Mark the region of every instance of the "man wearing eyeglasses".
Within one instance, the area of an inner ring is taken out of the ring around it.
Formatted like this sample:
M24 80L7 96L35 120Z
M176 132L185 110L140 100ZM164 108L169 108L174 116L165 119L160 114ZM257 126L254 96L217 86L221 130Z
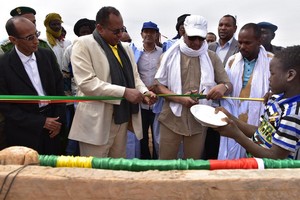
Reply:
M0 95L10 95L59 96L64 95L62 74L60 73L55 56L50 50L38 47L39 41L38 39L40 32L36 30L36 26L29 20L19 15L8 20L6 24L6 29L9 36L9 40L15 45L12 50L4 54L0 60ZM5 122L4 131L7 141L8 146L25 146L36 150L39 154L58 155L62 155L61 133L65 119L65 104L49 104L48 102L38 101L40 102L22 103L2 103L0 108L5 117Z
M11 10L10 14L12 17L16 16L20 16L24 17L28 19L34 24L36 25L36 21L35 16L36 12L33 8L22 6L21 7L17 7L12 10ZM1 49L5 52L10 51L14 45L9 39L1 44ZM39 39L39 47L50 49L51 49L47 42L41 39Z
M158 93L167 95L180 94L202 93L206 94L206 99L197 99L187 96L169 96L165 97L165 102L159 117L160 127L159 159L176 159L180 144L183 143L184 159L192 158L199 159L202 157L207 128L196 121L190 111L190 107L197 104L211 104L211 100L219 99L225 94L230 94L232 86L222 64L222 62L214 52L208 50L208 45L205 39L207 32L207 22L204 17L196 15L190 15L185 18L184 24L185 34L174 44L167 50L161 61L161 64L155 76L157 82L157 87Z
M126 152L127 130L131 124L138 139L142 139L142 130L140 108L139 103L144 102L148 104L152 104L156 101L156 96L153 92L149 91L140 78L137 69L133 53L129 45L123 45L120 41L122 34L126 29L123 24L123 20L119 11L113 7L103 7L98 12L96 16L96 28L93 34L77 38L74 42L71 58L75 80L78 86L78 96L100 96L108 98L104 101L80 102L77 107L69 135L69 139L78 140L79 142L81 156L110 157L116 158L126 157ZM110 97L117 97L121 99L114 100Z

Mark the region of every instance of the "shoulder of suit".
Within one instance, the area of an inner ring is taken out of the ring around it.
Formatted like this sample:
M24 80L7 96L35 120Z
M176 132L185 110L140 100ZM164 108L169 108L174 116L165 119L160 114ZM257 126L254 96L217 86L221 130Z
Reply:
M283 50L284 48L284 47L272 45L272 49L274 54L279 51Z
M238 42L234 37L231 43L231 47L232 46L238 47Z
M271 46L277 50L281 50L285 48L281 46L277 46L273 45Z
M217 46L217 42L211 42L213 43L208 44L208 49L210 50L215 51Z
M89 43L88 46L90 46L90 43L96 43L98 42L94 39L93 34L88 34L90 35L86 35L79 37L78 37L74 39L72 44L74 45L75 44L85 44Z

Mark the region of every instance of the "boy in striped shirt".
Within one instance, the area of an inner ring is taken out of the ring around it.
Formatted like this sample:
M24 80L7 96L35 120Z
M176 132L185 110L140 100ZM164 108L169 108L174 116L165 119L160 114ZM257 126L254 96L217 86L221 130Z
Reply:
M293 46L276 53L270 64L270 71L271 75L269 79L270 83L270 89L274 95L269 100L266 106L264 114L261 118L261 123L259 127L253 126L239 120L223 108L216 108L222 111L229 117L225 119L228 123L228 125L215 129L223 136L233 138L251 154L255 157L265 158L280 159L290 158L297 159L296 153L300 145L300 73L300 46ZM248 138L254 138L252 140Z

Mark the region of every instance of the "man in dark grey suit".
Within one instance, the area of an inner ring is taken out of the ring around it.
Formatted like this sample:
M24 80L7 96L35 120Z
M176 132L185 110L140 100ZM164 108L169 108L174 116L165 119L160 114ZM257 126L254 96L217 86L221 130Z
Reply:
M41 33L36 30L36 26L29 20L23 17L18 16L8 20L6 24L6 29L10 40L14 45L13 49L3 55L0 59L0 95L19 95L60 96L64 95L63 86L63 78L58 66L54 53L47 49L38 47L39 42L38 37ZM23 103L0 103L0 110L4 115L5 119L4 132L6 136L8 146L25 146L37 150L39 154L53 154L58 155L63 152L61 140L61 133L65 119L65 104L50 104L47 102L40 102L27 104Z
M209 44L208 50L209 49L215 52L216 52L222 61L224 66L224 68L229 57L233 55L239 51L239 48L237 40L234 37L237 27L236 22L236 18L231 15L225 15L220 19L218 27L218 32L219 40L215 42ZM207 133L207 134L204 153L205 153L205 159L217 159L220 141L220 137L219 133L215 131L211 128L208 128Z
M232 15L225 15L220 19L218 27L218 32L219 40L215 42L209 44L209 50L215 51L222 61L225 68L225 66L227 61L230 56L238 52L239 50L238 43L234 36L235 33L237 28L235 16L234 18Z

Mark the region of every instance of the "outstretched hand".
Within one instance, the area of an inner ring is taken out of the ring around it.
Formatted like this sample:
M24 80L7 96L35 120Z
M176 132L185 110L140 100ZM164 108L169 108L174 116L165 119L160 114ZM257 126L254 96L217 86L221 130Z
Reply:
M223 126L221 126L214 129L219 132L221 136L223 136L235 139L241 132L239 128L237 126L235 122L227 117L222 119L223 121L227 122L227 125Z
M233 116L230 112L223 107L216 107L215 110L216 115L219 111L220 111L224 113L228 118L233 120L234 117Z
M148 92L144 93L143 103L150 105L152 105L157 101L157 97L156 94L151 91L146 91Z

